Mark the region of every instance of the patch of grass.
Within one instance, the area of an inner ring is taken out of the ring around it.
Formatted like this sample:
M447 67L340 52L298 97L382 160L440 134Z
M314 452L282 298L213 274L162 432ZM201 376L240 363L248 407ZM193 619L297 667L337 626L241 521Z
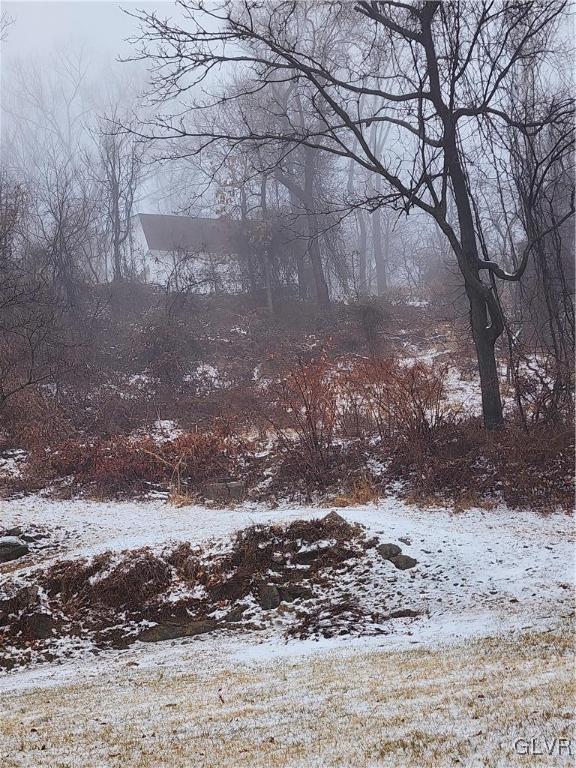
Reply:
M574 737L571 709L574 694L572 629L567 627L550 632L483 639L442 648L405 651L342 651L249 664L238 663L237 658L213 657L199 646L182 646L178 669L166 670L118 667L92 681L58 686L56 708L54 687L5 695L1 728L3 765L7 768L41 768L58 765L157 768L211 767L240 768L379 765L394 768L447 768L478 764L488 768L524 766L530 758L514 753L514 740L536 736ZM552 758L548 764L569 765L571 761Z

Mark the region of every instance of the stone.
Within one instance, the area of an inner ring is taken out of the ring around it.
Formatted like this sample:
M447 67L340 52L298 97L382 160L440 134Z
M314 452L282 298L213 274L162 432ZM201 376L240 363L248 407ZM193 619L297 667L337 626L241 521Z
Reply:
M303 551L296 552L293 557L295 563L302 565L308 565L312 563L324 553L324 550L314 548L312 549L307 549Z
M260 606L264 610L271 610L278 607L281 601L279 590L275 585L261 582L256 585L256 598Z
M159 624L155 626L147 628L139 635L137 639L144 642L156 642L176 639L183 637L189 637L210 632L218 628L218 623L214 620L206 620L194 621L183 624Z
M6 621L9 615L18 613L26 609L32 608L39 603L39 588L36 586L26 586L6 592L0 596L0 621Z
M334 510L322 518L322 522L331 523L342 525L349 525L345 518L338 513Z
M55 628L56 624L52 616L49 614L42 612L37 612L26 616L27 632L30 638L37 639L47 639L51 637Z
M398 545L391 543L385 543L378 546L377 549L378 553L385 559L390 559L397 556L401 554L401 549Z
M242 620L244 616L245 610L242 606L236 606L224 617L224 621L233 623L238 622Z
M244 482L239 480L231 480L229 481L215 482L207 483L203 489L203 493L206 498L215 501L219 501L240 500L244 498L246 490Z
M388 558L395 566L397 569L404 570L412 568L416 566L418 562L417 560L407 555L401 554L396 556Z
M292 602L297 599L311 599L314 595L311 589L300 585L290 584L291 585L279 586L278 591L280 596L280 600L284 602Z
M412 617L416 617L420 615L418 611L411 609L400 609L393 611L384 618L389 619Z
M18 527L14 527L9 529L5 529L2 534L2 536L15 537L21 537L23 533L24 533L22 528Z
M0 539L0 563L15 560L29 553L29 548L26 543L19 538L14 536L6 536L1 538Z

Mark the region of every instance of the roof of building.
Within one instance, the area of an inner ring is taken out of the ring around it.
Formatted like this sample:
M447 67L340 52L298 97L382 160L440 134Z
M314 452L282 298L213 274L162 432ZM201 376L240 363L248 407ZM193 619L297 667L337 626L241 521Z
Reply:
M190 253L204 252L209 253L237 253L241 247L242 225L239 221L224 219L199 218L190 216L178 215L150 214L138 214L148 248L153 251L177 251L181 250Z

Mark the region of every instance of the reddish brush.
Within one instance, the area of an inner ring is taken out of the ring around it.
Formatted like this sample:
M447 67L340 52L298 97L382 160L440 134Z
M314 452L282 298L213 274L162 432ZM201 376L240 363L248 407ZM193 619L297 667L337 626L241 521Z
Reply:
M396 447L393 451L389 471L392 476L406 481L410 493L419 503L428 499L435 503L442 501L469 506L476 504L482 505L502 501L515 508L529 508L545 511L561 508L568 511L574 507L573 479L574 440L572 426L537 426L527 433L520 426L510 425L502 430L491 432L484 431L475 419L465 423L443 427L433 434Z
M141 491L150 484L169 486L174 485L178 491L197 488L206 480L229 476L232 470L236 451L234 442L219 432L208 433L194 432L160 444L147 437L136 439L118 436L105 440L96 440L86 443L71 441L64 442L52 450L34 457L32 471L46 478L73 477L76 484L99 495L114 496Z

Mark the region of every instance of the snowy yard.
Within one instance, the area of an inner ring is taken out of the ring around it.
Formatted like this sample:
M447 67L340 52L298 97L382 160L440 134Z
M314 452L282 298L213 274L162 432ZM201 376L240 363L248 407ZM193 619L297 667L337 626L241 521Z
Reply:
M551 0L465 2L188 0L144 4L3 0L0 9L2 64L0 160L0 768L503 768L576 765L574 441L575 392L574 191L573 3Z
M514 741L520 738L569 736L570 716L572 585L574 574L572 518L560 514L546 517L499 508L454 514L442 509L423 510L391 498L379 503L338 510L351 522L359 522L383 542L395 542L419 562L415 568L400 572L387 563L377 574L401 607L419 610L421 616L388 620L385 631L377 636L285 641L275 626L249 633L223 632L90 654L76 652L71 658L4 673L0 679L4 717L0 734L0 756L5 766L265 766L388 765L392 766L523 765L528 758L514 754ZM224 538L248 524L323 517L331 508L242 505L232 509L178 508L162 502L103 503L83 501L57 502L33 497L2 504L2 524L48 530L52 536L26 558L1 566L4 574L22 573L41 562L147 545L156 550L170 540L197 543ZM358 599L372 600L380 585L370 581Z
M86 671L79 682L5 695L1 755L4 766L87 766L139 766L146 768L293 766L412 766L514 766L541 764L513 751L517 739L568 738L570 734L572 665L570 633L523 634L520 638L483 639L447 647L402 651L356 648L327 651L305 656L293 655L244 659L226 649L219 655L200 652L195 643L170 648L141 668L137 651L116 659L106 672ZM564 755L545 764L569 765L572 761Z

